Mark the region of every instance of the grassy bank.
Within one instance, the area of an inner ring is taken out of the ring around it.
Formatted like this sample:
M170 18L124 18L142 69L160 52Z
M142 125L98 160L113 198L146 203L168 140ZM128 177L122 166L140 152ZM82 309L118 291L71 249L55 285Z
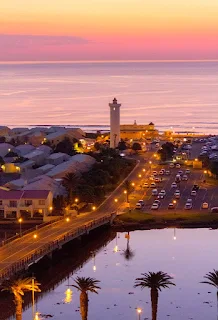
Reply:
M177 213L171 212L154 214L152 213L145 213L137 210L133 210L133 211L122 214L117 217L114 222L115 226L125 228L131 227L140 228L148 228L176 226L181 227L209 227L218 226L218 214L213 213L209 213L205 211L199 212L180 212L182 213L176 212Z

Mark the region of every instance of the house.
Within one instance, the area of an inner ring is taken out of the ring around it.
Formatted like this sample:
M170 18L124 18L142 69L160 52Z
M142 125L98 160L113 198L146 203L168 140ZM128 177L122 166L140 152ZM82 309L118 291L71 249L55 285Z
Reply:
M16 147L15 146L14 152L15 152L20 156L25 157L25 155L33 151L34 149L35 151L35 147L29 144L22 144L24 145L20 145Z
M6 126L0 126L0 136L5 136L9 135L9 134L11 130L12 129L10 129Z
M59 178L63 178L67 173L71 172L75 172L75 174L80 175L81 173L89 171L96 161L94 158L88 155L82 154L77 154L79 155L72 156L69 160L58 165L48 172L47 175L51 177L56 179Z
M59 153L54 153L50 155L47 159L47 163L49 164L58 165L70 159L70 156L69 155L64 153L58 152Z
M1 157L5 157L5 155L11 151L15 150L14 149L14 146L8 143L0 143L0 155Z
M52 212L53 196L52 192L48 190L20 190L10 191L0 190L0 216L6 218L12 218L16 219L20 217L31 218L35 216L39 216L44 217L48 215L48 214Z
M36 169L37 173L38 171L40 175L44 174L48 172L55 167L55 166L51 164L47 164L45 165L44 165Z
M40 165L41 165L45 164L45 160L46 156L44 152L39 150L33 150L33 151L25 155L25 159L26 158L30 160L35 162L35 164Z
M19 172L21 173L25 173L28 169L33 169L31 168L35 165L35 161L30 160L26 160L28 161L25 161L21 163L16 163L16 166L20 168Z

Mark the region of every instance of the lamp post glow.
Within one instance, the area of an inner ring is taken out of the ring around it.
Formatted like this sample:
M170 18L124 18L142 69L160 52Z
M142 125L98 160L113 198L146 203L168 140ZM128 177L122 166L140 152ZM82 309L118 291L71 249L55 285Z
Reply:
M96 206L93 206L92 209L94 212L96 210Z
M79 201L79 199L77 197L75 200L75 203L78 203Z
M142 311L141 308L137 308L138 318L140 320L141 319L141 315Z
M174 227L174 234L173 239L176 240L176 229Z
M117 197L116 199L115 197L114 202L117 203L118 201Z
M143 176L140 174L137 176L140 178Z
M20 238L22 234L22 228L21 224L23 220L22 218L19 218L18 221L20 225Z
M135 185L134 181L132 184L133 188Z
M37 238L37 234L34 234L33 237L35 240Z
M66 219L66 222L69 222L70 220L70 218L68 216Z

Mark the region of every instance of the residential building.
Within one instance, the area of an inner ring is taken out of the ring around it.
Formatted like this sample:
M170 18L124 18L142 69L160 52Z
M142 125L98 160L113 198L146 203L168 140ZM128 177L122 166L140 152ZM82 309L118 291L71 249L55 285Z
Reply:
M43 217L47 215L52 212L53 196L52 192L48 190L20 190L10 191L0 190L0 216L6 218L12 218L16 219L22 216L26 218L32 218L35 216L39 216Z
M49 164L58 165L70 159L71 157L67 154L59 152L58 153L54 153L50 155L47 159L47 163Z
M159 134L157 129L155 129L155 127L153 123L151 122L147 125L138 125L135 120L134 123L135 124L126 124L120 125L120 138L124 140L132 140L151 139L157 137Z
M115 148L117 147L120 140L120 110L121 104L118 104L116 98L114 98L112 103L109 103L110 111L110 146L111 148Z

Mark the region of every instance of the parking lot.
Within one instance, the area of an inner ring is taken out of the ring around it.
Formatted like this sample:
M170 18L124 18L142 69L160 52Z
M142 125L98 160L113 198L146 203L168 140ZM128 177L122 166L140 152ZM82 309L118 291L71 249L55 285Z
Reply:
M139 210L147 212L152 211L158 213L163 213L171 211L178 211L180 212L184 210L186 211L195 212L201 210L208 212L210 211L212 207L218 207L218 186L212 185L206 182L203 182L205 179L203 170L195 169L190 168L190 172L191 173L187 174L188 180L186 181L181 180L176 186L177 187L172 187L172 183L175 182L175 178L179 171L183 173L180 174L181 178L185 173L187 167L183 166L180 168L170 168L167 166L156 165L155 167L151 168L143 174L142 172L142 177L139 182L141 187L137 194L141 194L141 199L144 200L144 206ZM151 195L154 188L150 187L151 183L154 181L149 178L152 176L153 171L156 171L158 174L154 177L159 177L163 180L156 183L156 188L159 194L161 190L165 190L166 194L163 199L160 199L156 196ZM160 202L160 204L157 210L151 210L152 205L157 198ZM196 192L196 196L190 196L194 185L198 185L200 187ZM170 170L170 175L159 175L160 169ZM190 209L185 209L186 204L188 199L193 199L189 201L191 201L192 205ZM208 209L202 209L202 205L204 202L208 202ZM176 199L175 194L176 190L179 190L180 197ZM170 203L173 203L173 209L168 209ZM143 185L148 182L149 187Z

